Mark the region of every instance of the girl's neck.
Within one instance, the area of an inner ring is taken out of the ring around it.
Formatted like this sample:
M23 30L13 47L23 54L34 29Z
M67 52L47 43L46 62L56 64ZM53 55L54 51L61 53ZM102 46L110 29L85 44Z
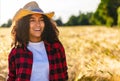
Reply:
M42 41L39 37L38 39L30 39L30 42L37 43L37 42L41 42Z

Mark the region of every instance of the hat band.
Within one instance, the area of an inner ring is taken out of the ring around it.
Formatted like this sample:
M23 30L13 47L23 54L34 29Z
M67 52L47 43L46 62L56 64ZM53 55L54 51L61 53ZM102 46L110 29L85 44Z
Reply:
M34 9L31 11L40 12L44 12L40 9Z

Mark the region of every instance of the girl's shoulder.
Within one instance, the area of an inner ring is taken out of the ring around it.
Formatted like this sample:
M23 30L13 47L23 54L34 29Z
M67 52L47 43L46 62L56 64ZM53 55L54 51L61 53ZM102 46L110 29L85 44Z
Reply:
M49 49L53 48L58 49L63 48L63 46L61 42L60 41L48 42L44 41L46 47L51 48Z
M10 54L15 54L17 49L16 47L13 47L10 52Z
M16 49L17 48L13 47L10 52L8 56L9 58L9 59L14 57L16 53Z
M63 46L61 42L59 41L57 41L53 43L53 47L56 48L63 48Z
M10 52L9 55L10 56L15 56L16 55L18 51L23 50L23 48L21 47L13 47Z

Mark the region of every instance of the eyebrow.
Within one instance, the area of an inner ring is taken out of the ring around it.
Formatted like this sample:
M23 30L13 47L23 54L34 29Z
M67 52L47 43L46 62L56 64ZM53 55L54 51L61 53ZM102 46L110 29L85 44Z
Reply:
M34 19L35 18L31 16L30 19ZM43 19L43 17L38 17L41 19Z

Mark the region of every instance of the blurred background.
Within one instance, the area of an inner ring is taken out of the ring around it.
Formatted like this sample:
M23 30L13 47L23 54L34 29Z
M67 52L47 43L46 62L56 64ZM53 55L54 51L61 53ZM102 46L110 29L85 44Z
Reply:
M120 10L119 5L120 7L120 1L118 0L93 0L95 1L87 0L83 0L85 1L79 0L74 1L72 0L65 0L67 1L61 0L54 0L50 1L44 0L36 0L36 2L38 2L41 9L43 9L44 12L54 11L55 13L54 20L57 22L58 26L68 26L85 25L103 25L110 26L110 27L115 25L119 25L120 20L119 17ZM0 3L0 23L1 27L9 27L11 25L11 21L16 12L26 4L26 3L30 1L30 0L21 1L19 0L13 0L12 2L7 0L1 0Z
M69 79L68 81L120 81L120 29L120 0L54 0L50 1L46 0L33 0L39 3L40 8L45 12L55 11L55 15L53 18L56 22L58 26L60 33L59 37L65 49L68 67ZM29 0L11 0L13 1L7 0L0 0L0 81L6 81L6 79L8 71L8 55L11 49L11 45L10 47L12 41L11 36L10 34L11 30L12 19L16 12L21 8L27 3L31 1Z

